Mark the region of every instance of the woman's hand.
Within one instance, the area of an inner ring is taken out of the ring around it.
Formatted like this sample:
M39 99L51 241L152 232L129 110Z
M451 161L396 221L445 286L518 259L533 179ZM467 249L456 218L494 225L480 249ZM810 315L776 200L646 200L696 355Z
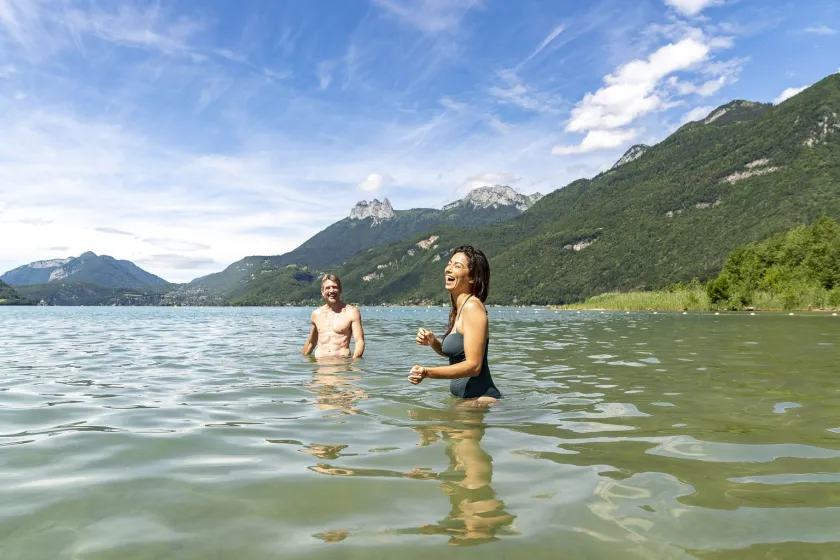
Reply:
M432 332L422 328L420 328L417 333L416 338L416 342L420 345L432 346L436 338Z
M421 383L427 376L427 370L424 366L414 365L411 369L409 374L408 379L412 384L417 385Z

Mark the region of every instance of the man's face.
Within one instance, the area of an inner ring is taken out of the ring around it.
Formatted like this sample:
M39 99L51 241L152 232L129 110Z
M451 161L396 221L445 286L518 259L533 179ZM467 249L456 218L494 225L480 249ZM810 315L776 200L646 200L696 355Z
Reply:
M322 285L322 295L326 302L331 304L340 301L340 297L341 291L337 283L331 280L326 280Z

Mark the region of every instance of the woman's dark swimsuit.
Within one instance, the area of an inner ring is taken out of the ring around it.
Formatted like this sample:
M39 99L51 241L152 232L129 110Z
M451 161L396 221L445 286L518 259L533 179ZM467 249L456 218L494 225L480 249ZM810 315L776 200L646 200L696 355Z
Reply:
M485 345L484 353L480 372L477 376L452 379L450 385L450 391L454 396L462 398L470 398L485 397L502 398L501 394L495 385L490 374L487 358L488 359L489 337ZM449 359L450 366L466 360L463 335L456 332L451 332L444 336L441 346L442 351ZM463 303L459 315L463 308Z

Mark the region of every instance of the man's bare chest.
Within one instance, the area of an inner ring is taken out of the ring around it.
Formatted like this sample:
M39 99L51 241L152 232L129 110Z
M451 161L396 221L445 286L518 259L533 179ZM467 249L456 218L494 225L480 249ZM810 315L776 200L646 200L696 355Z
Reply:
M319 330L325 333L329 332L342 333L350 333L352 321L348 314L342 312L338 313L328 311L326 312L322 312L318 320L318 326Z

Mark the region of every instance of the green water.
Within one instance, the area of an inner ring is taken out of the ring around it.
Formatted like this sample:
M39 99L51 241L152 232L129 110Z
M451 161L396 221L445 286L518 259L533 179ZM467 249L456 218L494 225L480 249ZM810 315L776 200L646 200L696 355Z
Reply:
M490 368L506 400L487 411L456 406L443 381L427 380L415 388L405 380L411 365L441 363L433 351L413 344L420 325L441 334L445 309L363 308L368 349L362 362L320 366L298 355L308 330L306 309L6 308L0 312L0 559L85 559L454 558L684 559L840 558L840 316L770 314L742 315L563 312L491 308Z

